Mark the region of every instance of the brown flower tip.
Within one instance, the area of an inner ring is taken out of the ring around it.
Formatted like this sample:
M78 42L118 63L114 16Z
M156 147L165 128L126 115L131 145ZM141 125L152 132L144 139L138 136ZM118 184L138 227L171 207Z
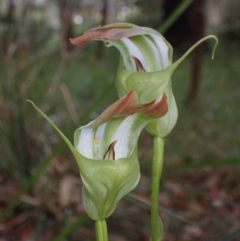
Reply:
M94 122L96 126L98 126L106 122L114 117L124 115L130 115L135 113L135 98L134 93L135 92L131 91L129 93L114 103L101 113Z
M133 36L138 35L141 33L141 28L135 25L127 23L116 23L112 24L109 24L104 26L91 29L87 31L81 36L70 40L71 43L76 45L80 45L90 40L96 39L103 40L115 40Z
M104 27L101 27L97 28L91 29L85 32L82 36L72 39L70 37L70 42L75 45L80 45L85 43L89 41L94 39L105 40L109 40L118 39L122 37L122 36L118 34L122 32L124 28L114 27L108 27L110 28ZM119 35L118 37L116 36Z
M115 160L115 152L114 147L117 141L118 140L116 140L112 142L109 146L105 154L104 155L103 159L106 159Z
M133 56L132 57L135 63L137 71L145 71L145 70L140 60L137 58Z
M135 107L136 112L141 113L149 117L154 118L158 118L162 117L168 112L168 108L167 97L165 93L163 93L163 97L162 98L159 102L155 103L153 102L155 101L146 104L142 104Z

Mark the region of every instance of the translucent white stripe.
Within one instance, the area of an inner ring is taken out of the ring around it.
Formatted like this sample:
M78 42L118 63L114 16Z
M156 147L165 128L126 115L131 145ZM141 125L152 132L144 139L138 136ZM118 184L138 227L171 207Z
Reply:
M103 145L103 141L105 140L102 139L105 131L106 123L98 127L98 128L96 132L93 144L94 146L94 159L102 159L104 154L103 147L102 149Z
M131 115L124 119L114 136L113 140L117 140L117 142L114 149L115 149L115 160L118 160L116 159L127 157L129 154L130 149L132 149L133 148L129 148L129 136L131 133L131 131L132 125L136 117L136 115ZM132 140L133 142L136 140Z
M154 56L154 58L149 61L151 62L147 64L150 65L144 70L148 71L154 71L158 70L159 66L162 66L162 61L161 57L159 53L159 50L155 43L155 42L152 41L148 38L144 36L142 36L147 43L148 46L146 47L151 48L152 52ZM147 58L148 60L150 59L149 58ZM149 54L148 55L149 57Z
M105 127L106 127L106 123L102 124L104 125L99 126L97 130L95 135L95 139L101 140L104 133Z
M130 55L135 57L140 61L144 68L145 69L147 69L147 65L143 55L139 48L129 39L128 38L124 38L120 40L125 44L125 45L127 48Z
M82 129L79 137L79 141L77 145L77 148L81 155L82 155L88 158L93 159L93 143L94 133L93 129Z
M161 63L162 61L161 67L164 69L170 66L168 65L171 65L171 60L170 60L168 55L169 47L166 43L161 36L154 35L150 35L153 40L159 51L159 52L161 59ZM161 70L160 68L159 70Z

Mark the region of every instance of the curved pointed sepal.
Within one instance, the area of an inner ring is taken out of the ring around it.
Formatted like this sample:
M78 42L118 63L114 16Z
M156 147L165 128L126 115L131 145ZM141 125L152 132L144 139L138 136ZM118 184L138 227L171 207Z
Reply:
M46 119L49 124L51 125L60 136L67 145L75 158L76 159L79 166L80 168L80 162L81 156L77 151L70 141L69 140L57 126L51 121L49 117L44 114L32 101L28 100L28 102L32 104L32 105L35 109L42 117Z

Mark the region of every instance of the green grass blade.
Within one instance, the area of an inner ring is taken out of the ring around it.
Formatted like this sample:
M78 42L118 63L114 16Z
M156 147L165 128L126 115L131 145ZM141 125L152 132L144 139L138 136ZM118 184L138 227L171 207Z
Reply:
M230 158L228 159L223 159L215 160L205 161L198 163L193 163L187 164L177 170L178 171L182 171L188 169L196 169L206 167L213 167L215 168L227 166L231 166L240 165L240 158Z
M35 184L39 177L46 169L49 164L53 158L57 156L65 147L65 143L63 141L59 143L59 144L47 158L40 162L41 163L37 169L36 170L34 175L29 179L26 182L22 189L16 196L8 205L4 210L2 214L0 214L0 222L7 218L8 216L17 205L18 204L20 200L22 195L29 191L31 187ZM108 87L106 91L98 98L95 105L91 108L88 111L81 120L80 123L82 123L88 119L90 114L96 109L97 109L100 104L107 98L113 89L114 87L114 83L111 83Z
M61 241L73 232L78 229L82 226L91 219L86 215L88 214L83 214L85 215L82 215L79 219L74 222L72 222L65 227L62 231L62 232L58 234L58 235L51 239L51 241Z
M11 201L0 216L0 222L4 220L12 211L17 205L22 195L28 191L36 182L41 174L45 171L49 163L63 150L64 144L62 143L60 143L48 157L44 160L39 163L41 163L37 169L36 170L32 177L28 179L25 184L21 191L17 194L15 198Z
M194 0L183 0L179 5L172 13L163 23L158 29L161 34L164 34L174 23L184 12L190 5Z
M168 216L176 219L183 222L190 224L194 224L196 223L190 220L175 214L174 212L164 208L161 208L160 206L159 211L160 212ZM151 204L151 203L141 199L137 198L135 195L131 194L127 194L124 198L125 198L130 201L142 206L142 207L146 208L150 210Z

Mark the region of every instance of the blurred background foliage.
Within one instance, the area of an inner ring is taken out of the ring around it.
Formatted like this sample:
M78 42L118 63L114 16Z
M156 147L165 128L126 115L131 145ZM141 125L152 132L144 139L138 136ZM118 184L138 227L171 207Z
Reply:
M114 85L114 81L118 66L119 53L113 48L106 49L102 43L92 42L80 47L71 46L68 39L79 35L90 28L114 22L129 22L154 28L164 32L175 48L174 60L189 47L198 35L210 33L218 36L220 43L213 61L209 60L212 43L205 44L192 54L173 75L173 87L179 109L179 121L170 136L166 138L165 163L159 199L165 230L164 241L239 240L240 226L240 167L240 121L239 105L240 101L240 55L240 2L236 0L188 0L180 1L168 0L174 7L185 6L173 13L166 10L166 1L162 0L50 0L0 0L0 171L0 241L17 240L94 240L93 222L86 217L81 201L81 182L76 164L66 147L45 120L40 117L25 100L33 100L60 128L71 140L75 129L93 119L104 109L118 98ZM149 240L149 202L152 148L152 139L145 130L139 140L139 156L142 174L141 180L133 195L122 201L109 221L110 240ZM198 88L194 99L190 96L194 67L200 72ZM204 23L201 28L198 16L193 14L193 3L197 6L202 6Z

